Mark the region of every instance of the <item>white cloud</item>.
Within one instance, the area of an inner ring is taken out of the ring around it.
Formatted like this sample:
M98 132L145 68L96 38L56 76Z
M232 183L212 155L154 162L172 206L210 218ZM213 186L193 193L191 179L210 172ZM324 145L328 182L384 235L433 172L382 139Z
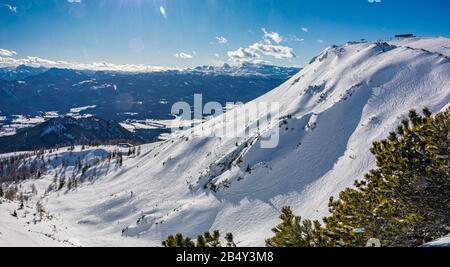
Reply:
M10 57L2 57L0 54L0 67L6 67L24 65L35 67L58 68L63 68L81 70L106 71L129 72L150 72L170 70L175 70L176 68L163 67L157 66L153 66L138 64L139 65L131 64L116 64L104 62L85 63L81 63L62 61L56 61L45 59L38 57L29 57L18 59Z
M318 39L317 42L321 44L324 43L324 40L320 39Z
M213 55L217 58L220 58L220 55L217 53L216 53Z
M258 63L266 62L262 56L269 56L278 59L291 59L297 57L293 49L287 46L279 45L283 40L283 37L279 34L275 32L268 32L265 28L261 28L264 34L262 41L254 43L246 48L240 48L234 51L228 51L228 59L230 62L239 63L248 62L257 64ZM303 39L296 38L297 41L303 41ZM272 40L275 44L272 44Z
M14 51L5 49L0 49L0 56L5 57L11 57L15 55L16 55L18 54Z
M275 32L269 32L264 28L260 29L264 32L264 40L269 43L272 41L278 44L282 42L283 40L283 38L279 33Z
M375 3L380 3L383 1L381 0L368 0L368 2L372 4Z
M235 51L231 51L227 52L228 58L229 56L229 61L236 63L242 63L246 62L251 63L256 63L263 62L260 60L261 56L257 53L248 48L243 48L241 47Z
M174 55L176 58L185 59L191 59L194 57L191 55L186 53L180 52L182 53L178 53Z
M277 59L288 59L295 58L296 56L292 48L285 46L268 44L266 43L255 43L246 48L242 48L242 47L237 50L228 52L229 61L237 63L247 62L256 63L260 63L265 61L262 60L262 56L269 56L273 57Z
M83 1L81 0L67 0L67 2L72 3L80 3Z
M216 39L217 43L222 44L226 44L228 41L225 37L221 36L220 36L216 37Z
M0 7L4 7L8 9L10 11L14 13L17 13L17 7L9 4L4 3L0 3Z
M309 29L305 27L303 27L300 29L304 32L309 32Z
M296 56L292 48L285 46L275 45L264 43L266 44L260 43L256 43L248 47L253 51L258 51L265 55L274 57L274 58L278 59L282 59L295 58Z
M167 18L167 14L165 8L162 6L161 5L159 9L161 14L164 18Z

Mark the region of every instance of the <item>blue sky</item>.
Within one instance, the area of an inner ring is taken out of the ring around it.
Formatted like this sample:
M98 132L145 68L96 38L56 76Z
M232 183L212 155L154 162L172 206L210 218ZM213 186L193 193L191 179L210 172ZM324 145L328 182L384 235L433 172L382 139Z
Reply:
M0 0L0 56L10 58L9 62L32 56L48 60L86 63L103 62L118 64L139 64L178 67L190 67L206 64L221 64L225 62L264 62L280 65L303 66L315 55L328 46L362 38L373 40L389 38L398 33L413 33L420 36L450 36L450 1L420 0L204 0Z

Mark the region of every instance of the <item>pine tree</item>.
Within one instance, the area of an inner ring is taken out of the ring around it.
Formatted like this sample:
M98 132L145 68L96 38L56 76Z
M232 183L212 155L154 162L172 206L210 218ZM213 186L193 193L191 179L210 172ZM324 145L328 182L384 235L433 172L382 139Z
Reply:
M181 233L177 233L175 236L171 235L164 241L162 243L163 246L166 247L195 247L195 243L189 238L184 238L182 234Z
M423 109L424 118L413 111L409 111L409 120L404 120L396 132L392 132L387 139L380 142L375 142L371 150L376 158L377 168L368 173L363 181L355 183L357 189L348 189L341 193L340 199L336 201L330 200L330 209L332 216L326 219L327 226L344 245L363 246L371 237L381 240L383 246L416 246L432 240L448 233L447 227L450 226L450 175L448 171L450 167L450 123L449 110L438 114L433 118L429 109Z
M39 200L36 204L36 211L42 221L43 215L46 212L43 205Z
M424 109L422 117L413 110L409 112L408 119L403 121L396 131L389 134L387 139L374 143L371 152L375 155L377 167L366 174L363 180L355 182L355 188L349 188L341 192L338 199L330 198L329 207L331 216L324 218L325 227L318 222L302 221L300 217L295 217L290 209L284 208L280 217L283 222L272 230L276 236L266 241L268 246L365 246L369 240L377 239L381 241L382 246L417 246L450 233L450 109L433 116L428 109Z
M332 246L332 241L324 235L322 226L318 221L302 220L300 216L295 216L290 207L283 207L281 213L280 218L282 222L271 231L275 234L275 236L266 240L266 246L271 247L321 247Z
M227 243L226 246L229 247L236 247L236 245L234 241L234 237L232 233L228 233L225 235L225 239Z
M217 229L212 233L206 232L202 235L198 235L196 242L192 240L192 239L188 237L184 237L181 233L174 235L170 235L165 241L161 242L164 247L197 247L201 248L208 247L221 247L222 243L220 240L220 233ZM230 233L225 234L226 247L234 247L236 246L233 239L233 235Z
M206 242L203 236L204 235L200 235L199 237L198 235L196 247L206 247Z

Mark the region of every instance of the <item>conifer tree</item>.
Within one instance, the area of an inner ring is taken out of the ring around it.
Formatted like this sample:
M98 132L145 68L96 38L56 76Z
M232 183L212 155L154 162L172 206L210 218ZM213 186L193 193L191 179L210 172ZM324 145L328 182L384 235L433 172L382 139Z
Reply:
M204 235L200 235L199 237L198 235L196 247L206 247L206 242L203 236Z
M220 240L220 232L216 229L212 234L206 231L203 235L199 235L195 243L190 237L185 237L180 233L175 235L171 235L161 244L165 247L197 247L201 248L208 247L222 247L222 243ZM228 247L234 247L236 246L233 239L233 235L231 233L227 233L225 237L226 245Z
M371 151L375 156L377 167L366 174L363 180L355 182L355 188L349 188L340 193L339 198L330 198L329 207L331 216L324 218L325 227L318 222L302 221L300 217L295 217L290 209L284 208L280 217L283 222L273 229L275 236L267 241L267 246L365 246L369 240L376 239L381 241L382 246L418 246L450 233L450 108L433 117L429 109L424 109L422 117L413 110L409 112L408 119L403 121L396 131L389 134L387 139L374 143Z
M413 110L409 112L409 119L403 121L396 131L391 133L387 139L380 142L375 142L371 150L376 158L377 168L368 173L363 181L355 183L357 189L348 189L341 193L339 201L331 199L330 205L331 216L325 220L327 227L343 245L352 246L364 246L369 238L376 238L381 240L383 246L416 246L447 234L450 223L450 173L450 121L449 110L438 114L433 118L429 109L423 109L423 117Z
M234 237L232 233L228 233L225 235L225 239L227 243L226 246L229 247L236 247L236 244L234 242Z
M322 226L318 221L302 220L300 216L295 216L290 207L283 207L281 213L280 218L282 222L271 231L275 234L275 236L266 240L266 246L271 247L321 247L332 246L332 241L324 234Z
M177 233L175 236L171 235L164 241L162 243L163 246L166 247L195 247L195 243L189 238L184 238L182 234L181 233Z

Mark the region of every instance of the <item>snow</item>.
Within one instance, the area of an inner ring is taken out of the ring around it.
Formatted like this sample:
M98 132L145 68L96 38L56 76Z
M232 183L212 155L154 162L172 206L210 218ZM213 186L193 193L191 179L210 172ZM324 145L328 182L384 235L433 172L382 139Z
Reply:
M198 124L202 122L201 120L196 120L192 121L188 120L184 120L179 117L172 120L155 120L151 119L141 120L128 120L119 124L126 129L131 132L135 132L136 130L143 129L159 129L164 128L171 129L175 132L177 129L189 127L192 124Z
M90 105L92 106L87 106L75 108L71 108L70 111L70 113L79 113L86 110L96 108L96 105Z
M448 38L440 37L438 38L421 38L405 39L401 39L397 41L392 41L392 45L393 44L398 46L409 47L416 49L423 49L430 52L443 55L447 57L450 57L450 47L448 43Z
M28 118L22 115L15 115L15 119L13 119L12 123L14 124L31 125L31 126L34 125L41 123L45 121L44 118L37 116L32 118Z
M104 84L99 85L95 86L91 86L92 90L107 89L111 88L115 91L117 91L118 88L117 85L113 84L106 83Z
M1 125L0 130L0 137L4 136L8 136L16 134L17 131L21 129L31 127L44 122L46 117L37 116L33 117L29 117L22 115L13 115L14 119L11 122L4 125ZM0 122L2 118L7 119L3 116L0 120Z
M16 133L16 129L12 128L7 125L0 127L0 137L9 136L15 135Z
M119 124L126 129L131 132L134 132L139 129L143 129L147 130L152 129L158 129L162 127L151 124L147 124L146 122L124 122Z
M449 235L445 237L444 237L429 243L425 244L424 247L450 247L450 235Z
M309 65L283 85L247 104L236 107L226 114L209 120L192 131L173 133L163 142L142 146L142 155L125 159L122 168L104 173L92 182L85 183L75 191L39 195L45 202L45 206L50 212L59 216L70 233L83 246L159 246L168 235L179 232L194 237L203 232L216 229L233 232L239 246L263 246L265 239L271 236L271 228L277 224L280 209L287 205L304 218L319 219L328 214L327 204L330 196L335 196L375 166L375 161L369 150L373 141L382 139L401 122L411 108L429 107L432 112L440 111L450 103L450 70L446 47L450 47L450 40L445 38L412 38L391 41L386 44L367 42L328 48ZM266 109L239 131L244 132L246 127L252 129L249 134L241 137L195 136L196 131L216 132L223 127L234 128L234 122L229 115L234 113L238 121L243 121L248 107L263 102L280 103L280 115L275 121L260 121L259 131L254 127L257 121L272 111ZM275 149L261 149L261 135L275 130L280 129L280 143ZM43 191L53 179L52 173L35 182L39 192ZM94 152L86 151L84 157L92 157ZM216 192L205 187L216 187Z
M58 111L49 111L44 113L44 118L47 119L55 118L59 117L59 115Z
M54 229L61 227L59 223L56 219L51 222L46 221L35 224L33 221L36 217L32 214L36 212L30 207L25 207L24 210L17 210L19 207L19 203L13 202L9 202L3 199L0 199L1 204L0 205L0 247L10 246L17 247L40 247L71 246L75 245L67 239L65 240L59 239L60 237L54 235ZM17 212L18 216L14 217L11 215L15 209Z
M91 83L95 83L96 81L96 79L92 78L94 79L85 80L72 85L73 87L77 86Z
M6 125L0 125L0 137L5 136L15 135L18 130L35 126L44 122L49 119L59 117L58 111L48 111L46 112L41 112L42 116L38 116L32 117L21 115L14 115L14 119L10 122L6 121ZM0 116L0 122L4 121L8 118Z

